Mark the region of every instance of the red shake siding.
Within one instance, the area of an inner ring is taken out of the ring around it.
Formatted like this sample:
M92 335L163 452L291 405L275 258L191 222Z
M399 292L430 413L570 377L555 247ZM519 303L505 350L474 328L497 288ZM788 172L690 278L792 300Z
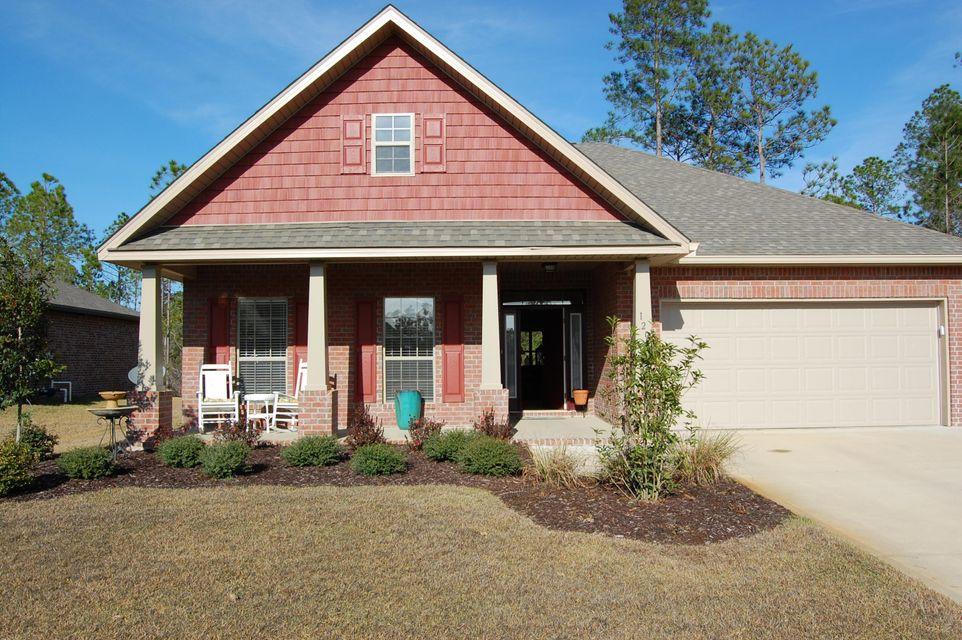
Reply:
M404 220L621 220L617 213L461 87L400 41L393 39L381 45L232 167L171 220L171 224L227 224L330 221ZM415 113L415 175L407 177L370 177L371 113ZM342 174L341 118L365 115L367 168L364 174ZM422 115L444 115L444 172L421 173Z

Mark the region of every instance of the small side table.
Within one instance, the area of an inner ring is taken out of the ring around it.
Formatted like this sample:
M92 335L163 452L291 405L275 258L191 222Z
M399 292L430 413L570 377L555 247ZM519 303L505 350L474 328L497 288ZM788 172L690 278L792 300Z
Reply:
M273 394L255 393L243 395L245 406L245 411L248 422L255 420L263 420L265 431L269 431L271 428Z

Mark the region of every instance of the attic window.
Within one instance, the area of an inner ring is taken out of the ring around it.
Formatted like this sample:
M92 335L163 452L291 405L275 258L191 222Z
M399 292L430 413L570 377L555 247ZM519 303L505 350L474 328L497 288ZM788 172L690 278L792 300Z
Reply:
M372 176L413 175L413 155L414 145L413 124L414 118L413 114L373 114L373 149Z

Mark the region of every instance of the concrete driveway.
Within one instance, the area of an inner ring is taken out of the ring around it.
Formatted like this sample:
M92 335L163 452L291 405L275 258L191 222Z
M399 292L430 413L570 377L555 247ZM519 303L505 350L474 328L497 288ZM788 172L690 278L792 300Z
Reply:
M897 427L893 428L760 430L738 432L744 447L730 469L734 476L760 493L813 520L819 522L958 602L962 602L962 429L941 427Z

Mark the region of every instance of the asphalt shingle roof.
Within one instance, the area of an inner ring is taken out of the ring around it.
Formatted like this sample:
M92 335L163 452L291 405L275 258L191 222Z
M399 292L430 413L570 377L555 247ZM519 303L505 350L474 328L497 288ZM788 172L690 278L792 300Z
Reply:
M803 195L605 143L581 143L577 147L671 224L699 244L698 256L734 255L962 255L962 239Z
M77 313L135 319L139 318L138 312L110 301L84 289L60 281L54 283L50 304L55 309Z
M118 250L197 250L279 248L297 249L318 248L510 247L642 246L668 245L672 243L635 225L621 222L581 221L548 224L526 221L485 221L455 222L451 221L401 222L374 221L358 223L316 223L228 225L191 225L159 228L136 240L127 243Z

